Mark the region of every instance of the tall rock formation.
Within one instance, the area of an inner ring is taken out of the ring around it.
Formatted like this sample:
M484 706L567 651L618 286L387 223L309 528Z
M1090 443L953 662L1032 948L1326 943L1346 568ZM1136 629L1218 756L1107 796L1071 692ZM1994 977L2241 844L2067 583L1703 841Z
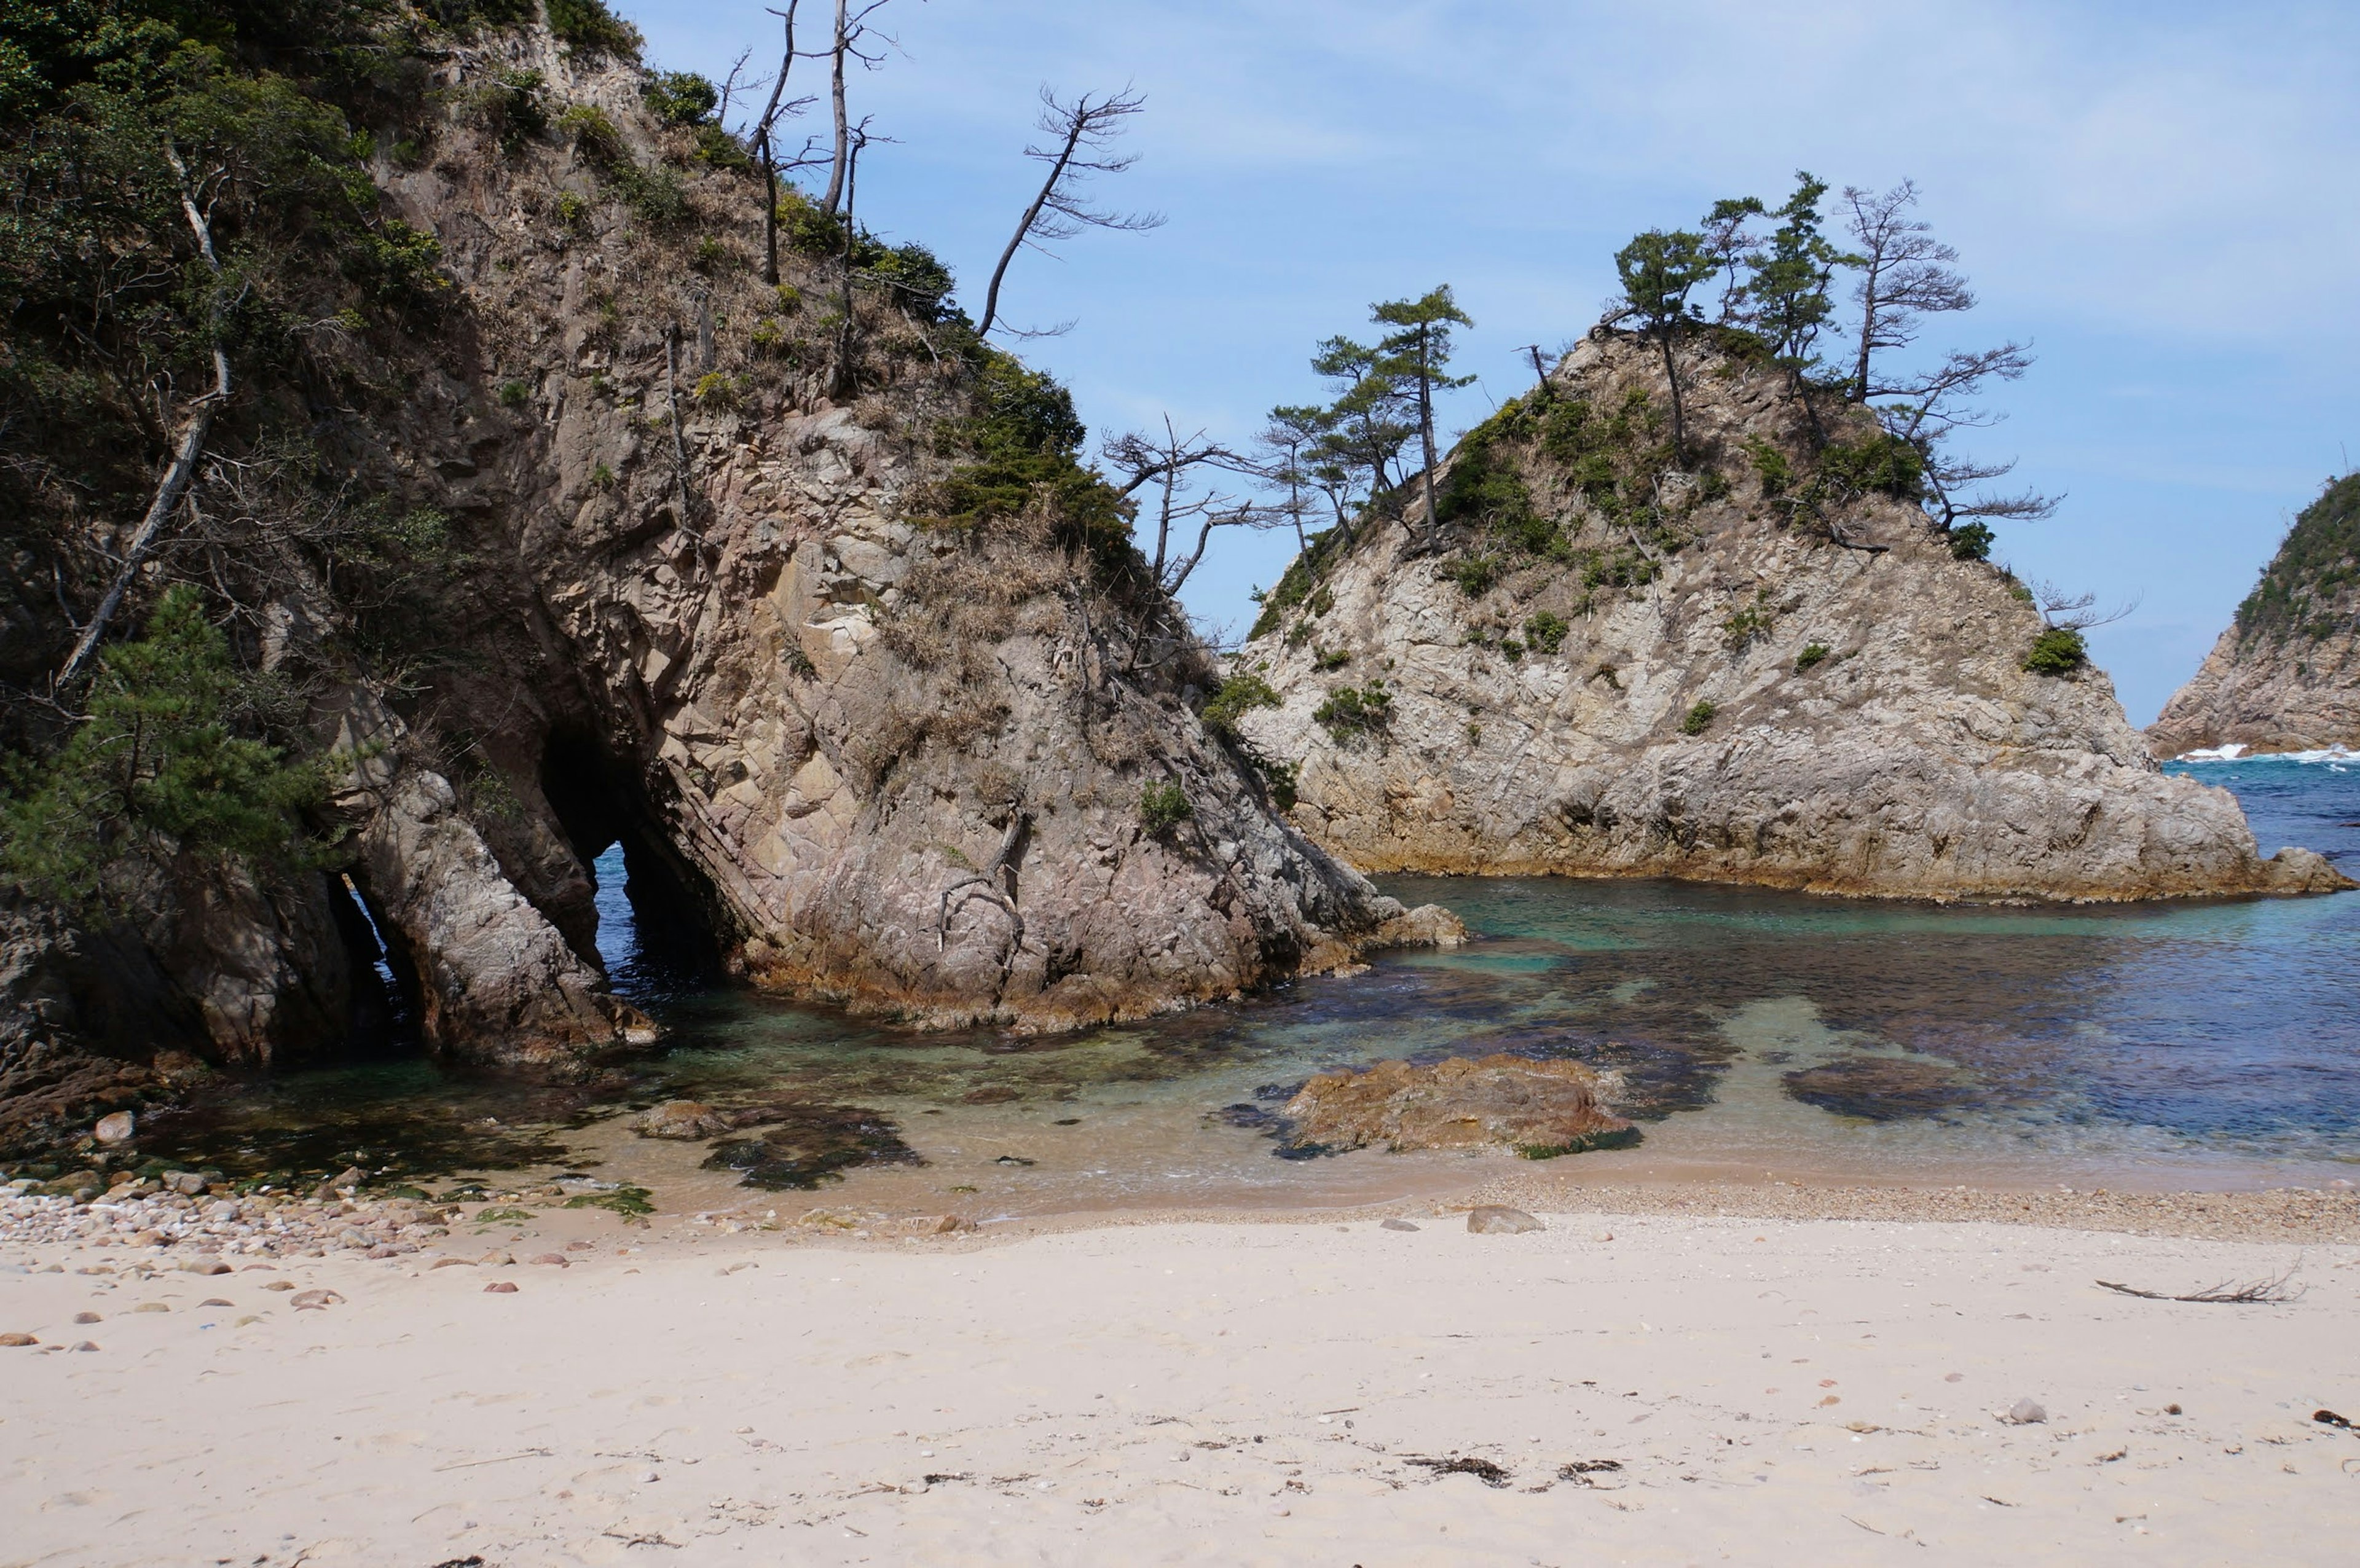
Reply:
M235 580L268 627L257 658L309 702L308 733L339 757L333 864L237 900L198 880L97 938L37 906L0 910L0 1102L21 1086L25 1116L0 1103L0 1145L55 1132L97 1095L121 1101L159 1046L232 1062L333 1043L380 957L408 984L430 1048L460 1061L567 1075L655 1036L650 1021L609 993L595 948L594 859L619 842L642 895L744 981L923 1024L1056 1029L1149 1014L1346 964L1367 945L1454 938L1447 913L1406 910L1310 843L1273 808L1261 778L1193 712L1213 665L1141 567L1112 494L1073 460L1083 435L1061 388L974 340L930 256L885 246L789 198L780 286L764 283L762 182L716 126L651 112L647 72L531 29L461 38L437 52L368 166L390 214L440 245L432 306L348 354L350 376L306 428L335 505L366 496L366 514L262 520ZM94 995L92 953L127 943L132 998Z
M1732 336L1687 352L1688 472L1675 472L1666 434L1666 389L1655 347L1602 331L1582 344L1537 389L1470 434L1448 461L1434 537L1397 518L1328 536L1270 593L1253 637L1232 662L1232 698L1242 735L1276 763L1299 765L1297 822L1336 855L1368 871L1685 877L1839 893L1935 898L2103 899L2320 889L2348 885L2307 850L2263 859L2231 794L2158 771L2103 674L2080 660L2078 639L2050 638L2029 593L1998 568L1957 557L1913 503L1915 455L1850 409L1812 441L1776 373Z
M2360 746L2360 473L2330 481L2320 496L2301 512L2256 585L2193 678L2174 694L2147 735L2159 757L2235 743L2258 753Z

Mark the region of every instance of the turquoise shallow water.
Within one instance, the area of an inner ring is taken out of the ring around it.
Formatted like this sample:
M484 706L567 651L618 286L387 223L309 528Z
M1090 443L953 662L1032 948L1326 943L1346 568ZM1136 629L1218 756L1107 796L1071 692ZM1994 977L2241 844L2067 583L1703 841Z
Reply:
M1666 882L1395 878L1389 892L1456 909L1480 938L1457 952L1384 954L1369 971L1146 1024L1028 1041L989 1031L915 1037L700 980L681 963L639 946L618 855L601 860L602 941L616 981L669 1026L669 1048L584 1090L535 1090L446 1075L416 1060L356 1064L294 1075L186 1118L171 1132L189 1152L252 1170L363 1164L419 1171L552 1164L694 1188L701 1201L724 1202L739 1172L695 1171L704 1150L622 1136L619 1113L674 1094L726 1105L792 1101L799 1131L765 1178L792 1185L850 1149L888 1161L847 1171L838 1196L905 1205L961 1199L1002 1209L1347 1202L1470 1179L1461 1157L1274 1160L1267 1115L1310 1072L1383 1058L1502 1051L1584 1061L1619 1075L1621 1105L1648 1131L1639 1150L1579 1157L1585 1174L1809 1174L1850 1179L2202 1185L2316 1180L2360 1163L2360 896L2081 909L1959 908L1843 900ZM2296 841L2360 862L2360 775L2332 764L2264 760L2189 766L2246 801L2266 847Z

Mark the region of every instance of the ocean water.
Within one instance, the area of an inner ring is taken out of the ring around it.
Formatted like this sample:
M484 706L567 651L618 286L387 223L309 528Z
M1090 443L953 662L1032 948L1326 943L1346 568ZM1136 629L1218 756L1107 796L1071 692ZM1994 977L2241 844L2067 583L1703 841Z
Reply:
M1581 1060L1614 1074L1616 1103L1646 1134L1638 1149L1578 1156L1559 1168L1596 1180L1783 1179L2175 1187L2316 1183L2360 1167L2360 895L2079 908L1957 907L1839 899L1663 881L1390 877L1388 892L1455 909L1479 937L1461 950L1382 954L1368 971L1146 1023L1039 1040L986 1030L918 1036L704 980L682 959L639 942L618 853L600 861L601 946L615 983L668 1026L667 1048L584 1087L539 1089L445 1073L410 1059L299 1073L209 1105L158 1131L184 1155L246 1171L365 1168L417 1173L564 1169L647 1184L690 1206L839 1204L1001 1214L1076 1209L1319 1205L1441 1192L1480 1180L1495 1157L1362 1153L1317 1160L1277 1159L1270 1116L1309 1073L1380 1060L1501 1051ZM2301 843L2360 869L2360 762L2323 756L2176 763L2175 769L2237 792L2265 847ZM669 1096L770 1108L785 1125L718 1149L634 1138L626 1113Z

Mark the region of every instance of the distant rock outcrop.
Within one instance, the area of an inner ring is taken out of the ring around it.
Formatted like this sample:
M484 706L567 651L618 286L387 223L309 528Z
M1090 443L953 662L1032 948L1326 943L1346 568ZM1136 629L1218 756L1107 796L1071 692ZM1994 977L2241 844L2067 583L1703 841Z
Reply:
M1434 539L1396 518L1327 536L1271 593L1254 637L1229 666L1240 687L1238 730L1277 763L1298 765L1296 822L1330 851L1365 871L1661 876L1903 897L2093 899L2319 890L2349 885L2307 850L2263 859L2231 794L2160 772L2076 638L2048 631L2027 592L1997 567L1959 556L1914 503L1915 457L1859 410L1836 410L1815 439L1774 368L1699 346L1684 378L1689 463L1676 473L1662 427L1667 398L1655 347L1604 332L1579 346L1540 388L1470 434L1448 462Z
M2301 512L2258 583L2193 678L2172 696L2147 734L2154 751L2164 757L2231 744L2267 753L2360 746L2360 473L2330 481L2320 496Z

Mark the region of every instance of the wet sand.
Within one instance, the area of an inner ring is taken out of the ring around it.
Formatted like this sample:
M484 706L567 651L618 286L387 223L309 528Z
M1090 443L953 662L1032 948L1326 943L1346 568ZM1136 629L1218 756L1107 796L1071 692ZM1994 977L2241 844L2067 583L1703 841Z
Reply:
M172 1270L173 1248L0 1246L0 1327L42 1342L0 1351L0 1563L1499 1563L1957 1560L2339 1562L2360 1519L2360 1436L2310 1419L2322 1407L2360 1417L2360 1235L2349 1192L2161 1195L1585 1182L1495 1161L1491 1190L1545 1213L1537 1234L1473 1236L1449 1203L1394 1205L1418 1230L1386 1229L1370 1212L1255 1222L1069 1216L917 1240L852 1214L867 1240L829 1225L729 1230L755 1216L664 1216L639 1227L595 1211L553 1211L391 1258L284 1256L222 1276ZM2100 1289L2099 1279L2169 1292L2291 1273L2292 1302L2241 1306L2136 1300ZM2029 1399L2045 1421L2002 1419Z

